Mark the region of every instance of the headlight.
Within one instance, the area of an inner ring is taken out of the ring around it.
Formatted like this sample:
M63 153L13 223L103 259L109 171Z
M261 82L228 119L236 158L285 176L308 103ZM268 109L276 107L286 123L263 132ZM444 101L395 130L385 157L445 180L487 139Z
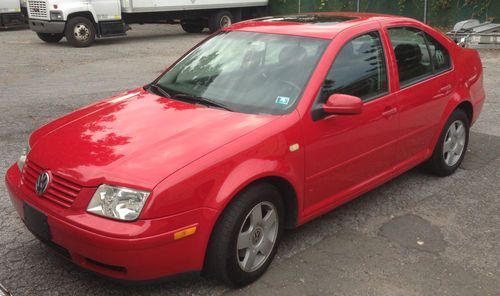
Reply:
M28 145L26 145L22 152L20 157L19 158L17 163L18 165L19 170L22 172L27 158L27 154L28 154L30 150L30 146Z
M57 21L62 21L63 19L63 13L60 11L50 11L50 19L54 21L54 20Z
M146 201L150 194L149 192L120 187L116 187L104 184L99 186L92 198L88 206L87 211L94 214L119 220L132 221L137 219Z

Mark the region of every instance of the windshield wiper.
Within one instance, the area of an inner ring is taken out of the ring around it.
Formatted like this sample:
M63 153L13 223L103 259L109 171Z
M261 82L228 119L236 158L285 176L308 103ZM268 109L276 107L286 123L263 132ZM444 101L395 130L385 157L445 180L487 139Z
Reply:
M229 107L222 103L217 102L210 99L198 96L180 93L179 94L175 94L172 99L189 100L194 101L194 102L203 104L220 108L227 110L232 112L233 110L229 108Z
M164 89L159 85L155 83L150 83L148 87L149 89L153 89L156 93L162 95L164 97L168 98L172 98L172 96Z

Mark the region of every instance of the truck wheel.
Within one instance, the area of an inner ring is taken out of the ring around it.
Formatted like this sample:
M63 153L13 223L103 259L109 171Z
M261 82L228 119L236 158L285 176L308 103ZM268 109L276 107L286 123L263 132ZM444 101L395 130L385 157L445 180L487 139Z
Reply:
M232 14L228 11L223 10L221 11L216 12L210 16L209 21L209 29L211 33L215 32L225 27L229 26L234 23L234 18Z
M243 190L229 204L221 215L214 229L207 249L204 275L210 278L214 278L234 287L240 287L255 281L267 270L275 255L283 232L284 218L284 207L281 195L275 186L267 183L258 183Z
M96 36L96 31L93 22L87 18L83 17L74 17L67 22L65 33L66 38L71 45L75 47L87 47L91 45L94 41Z
M181 22L181 26L185 32L190 33L201 33L205 27L206 26L201 25L201 24L185 22Z
M60 41L64 36L64 34L59 34L41 33L37 33L37 36L43 41L49 43L56 43Z

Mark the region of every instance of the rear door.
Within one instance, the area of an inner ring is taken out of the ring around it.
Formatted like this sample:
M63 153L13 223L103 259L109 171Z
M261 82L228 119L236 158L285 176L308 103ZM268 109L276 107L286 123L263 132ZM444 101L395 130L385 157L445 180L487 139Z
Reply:
M397 65L397 75L399 82L399 89L397 93L400 118L400 142L398 151L396 155L401 162L406 162L410 165L420 161L430 152L431 142L436 134L441 117L446 106L452 95L455 85L450 56L447 49L438 41L420 28L409 26L391 26L386 29L392 46L392 54Z

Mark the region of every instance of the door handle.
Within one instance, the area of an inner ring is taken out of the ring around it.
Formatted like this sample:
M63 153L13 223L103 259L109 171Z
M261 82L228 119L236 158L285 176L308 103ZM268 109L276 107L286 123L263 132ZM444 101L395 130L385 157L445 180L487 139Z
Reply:
M448 94L449 92L450 90L451 92L452 86L449 84L444 85L442 88L440 88L439 92L442 93Z
M433 99L439 99L444 97L450 93L452 89L452 85L448 84L447 84L440 88L437 94L433 96Z
M387 117L385 118L389 118L394 115L398 112L398 109L394 107L387 107L383 113L382 111L382 116Z

